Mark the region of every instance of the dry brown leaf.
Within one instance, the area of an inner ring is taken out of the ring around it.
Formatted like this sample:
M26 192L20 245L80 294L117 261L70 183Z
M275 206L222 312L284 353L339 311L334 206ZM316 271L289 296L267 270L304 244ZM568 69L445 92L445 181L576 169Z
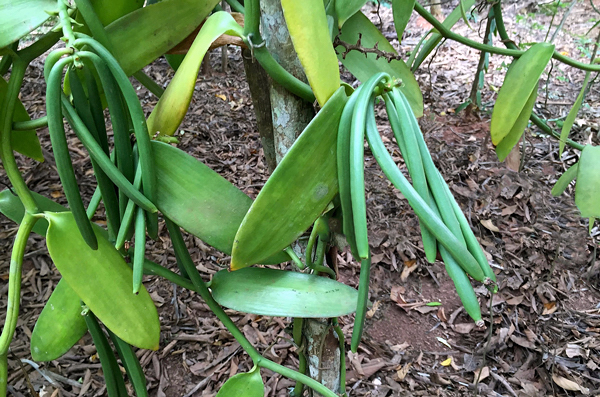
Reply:
M401 275L401 281L404 282L409 278L407 277L419 267L414 264L410 266L406 265L403 268Z
M472 382L476 382L479 379L480 382L487 378L490 375L489 368L490 367L486 366L480 369L479 368L474 371L473 370L474 377L474 381ZM481 375L479 374L481 371Z
M377 300L373 305L373 307L369 310L366 312L367 318L371 318L374 316L378 309L381 303L381 301Z
M480 220L480 223L486 228L491 231L495 232L499 232L500 230L492 223L491 219L486 219L488 220Z
M506 303L509 305L518 305L522 303L524 299L524 295L520 295L506 300Z
M410 370L410 369L412 365L411 363L408 363L403 366L403 367L398 370L397 369L397 374L399 381L403 381Z
M474 329L475 325L474 323L458 323L460 324L455 324L453 328L455 332L462 334L467 334L471 332Z
M561 376L557 375L552 375L552 378L555 383L562 388L566 390L573 391L578 391L583 392L581 386L575 382Z

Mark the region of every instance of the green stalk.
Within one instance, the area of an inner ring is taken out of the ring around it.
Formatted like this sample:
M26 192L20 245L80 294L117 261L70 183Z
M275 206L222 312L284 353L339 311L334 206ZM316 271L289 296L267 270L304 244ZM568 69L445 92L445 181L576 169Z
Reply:
M10 261L9 280L8 299L5 322L0 337L0 396L5 396L7 391L7 380L8 368L7 357L9 346L12 340L17 324L20 302L22 265L28 238L34 225L39 218L31 214L26 212L17 232L14 243Z
M181 261L192 282L194 287L193 291L197 292L217 317L223 324L246 352L257 366L269 369L293 380L300 381L317 392L327 397L339 397L326 387L317 381L309 377L294 370L287 368L261 356L261 355L246 338L221 307L213 298L205 283L202 279L191 258L183 240L179 226L174 223L165 217L167 227L172 240L174 251Z
M15 191L24 205L26 212L33 213L38 213L38 208L20 172L14 156L11 143L12 127L12 120L21 85L23 81L27 65L28 64L18 57L13 58L13 65L4 102L4 106L0 110L0 157L6 173Z
M160 98L164 93L166 89L163 88L151 78L141 70L134 73L133 76L136 80L157 97Z
M299 373L305 373L307 364L306 356L303 350L302 331L304 323L304 318L293 318L292 333L293 341L297 348L299 363ZM293 397L298 397L302 396L303 392L304 384L297 381L292 393Z
M63 35L63 39L66 43L67 47L74 47L75 37L72 27L71 17L68 12L67 2L61 0L57 0L59 14L60 24L62 31Z
M96 40L105 47L109 49L111 47L109 39L104 26L98 17L90 1L88 0L74 0L78 11L82 16L85 22L93 36L95 40Z
M482 51L500 55L504 55L517 58L524 54L524 51L513 49L504 49L497 47L480 43L457 34L448 29L434 17L421 5L417 1L415 3L414 9L442 35L447 38L476 49ZM565 64L581 70L592 71L600 71L600 65L592 65L577 61L561 54L555 50L552 57L557 60Z
M14 122L12 126L12 131L20 131L35 130L41 128L47 127L48 123L47 116L44 116L39 118L27 121Z
M226 0L226 1L230 6L233 11L245 14L245 7L236 0Z

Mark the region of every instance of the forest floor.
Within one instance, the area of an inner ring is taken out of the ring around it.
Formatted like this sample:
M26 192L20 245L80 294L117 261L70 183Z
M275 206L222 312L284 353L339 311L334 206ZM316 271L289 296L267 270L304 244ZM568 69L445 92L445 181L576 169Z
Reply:
M478 51L448 41L415 73L424 95L425 115L419 120L434 160L468 218L497 275L500 291L491 299L484 287L477 288L487 328L478 330L465 313L442 263L428 264L421 248L417 219L401 194L389 183L368 151L365 156L369 228L373 262L370 300L374 303L359 352L348 359L347 392L353 396L472 396L479 375L479 396L557 396L600 395L600 268L596 253L598 228L588 235L588 221L580 217L570 188L558 198L549 193L557 179L578 157L578 152L569 148L559 157L557 140L543 135L534 126L526 131L524 145L501 164L489 139L490 112L510 59L491 55L482 93L483 110L468 114L454 110L467 100L479 58ZM198 296L155 277L145 277L145 285L158 306L162 327L159 351L138 351L152 397L213 396L228 376L251 369L251 361ZM181 127L180 146L229 180L250 196L255 198L268 177L239 49L230 48L227 69L222 70L220 50L212 52L212 73L199 75L191 109ZM42 396L99 396L107 394L89 334L59 360L40 364L39 371L20 359L30 360L29 340L35 321L60 277L49 258L42 236L31 236L23 270L21 313L9 357L9 385L14 396L31 395L27 382ZM524 7L521 2L505 5L507 29L517 44L543 41L550 29L550 38L567 11L568 18L554 39L557 50L587 63L598 31L585 36L598 16L587 2L560 8L552 24L551 6ZM555 62L550 75L543 75L535 111L559 130L580 89L585 73ZM229 313L256 348L275 361L295 368L298 363L286 329L290 319L241 314L233 311ZM40 131L46 160L43 164L19 158L29 188L66 205L45 129ZM414 14L400 46L396 37L389 8L366 6L364 10L404 56L430 27ZM593 84L574 125L573 140L598 143L600 90ZM20 96L32 117L44 115L44 85L41 62L32 63ZM188 235L186 240L198 269L207 281L217 270L227 267L230 258ZM0 215L0 322L4 321L11 241L16 233L15 225ZM72 138L72 157L86 201L95 189L89 161L79 143ZM159 240L148 243L147 255L155 262L176 270L171 244L162 222ZM345 251L337 255L342 281L356 288L360 266ZM292 381L263 370L267 396L286 396ZM161 58L145 69L149 75L165 86L174 73ZM479 16L470 29L461 20L453 30L481 42L486 20ZM393 138L385 117L377 117L388 148L393 149ZM158 100L142 87L138 90L148 113ZM353 318L339 318L348 342ZM425 306L434 300L442 306ZM404 162L398 157L399 166L405 171ZM0 173L2 185L9 181Z

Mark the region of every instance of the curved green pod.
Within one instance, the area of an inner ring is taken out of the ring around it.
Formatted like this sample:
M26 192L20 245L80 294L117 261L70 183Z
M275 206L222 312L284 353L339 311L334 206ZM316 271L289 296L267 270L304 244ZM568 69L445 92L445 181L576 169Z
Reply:
M225 270L218 272L214 275L210 285L214 299L221 305L240 312L251 313L267 316L277 316L310 318L335 317L350 314L356 311L358 296L358 292L354 289L337 281L324 277L304 273L265 268L250 267L231 272Z
M31 342L30 347L33 360L38 361L51 361L60 357L68 351L87 332L87 326L84 317L81 315L82 309L79 296L71 289L64 279L61 279L55 288L37 320L31 336Z
M50 225L46 234L47 244L50 256L66 282L80 298L109 329L126 342L137 347L156 350L159 344L160 326L157 312L151 297L143 286L137 295L131 294L132 271L118 252L103 234L100 227L92 225L98 242L98 250L92 250L85 242L78 231L73 215L69 212L45 212L44 215Z
M338 126L343 109L348 99L344 87L340 87L305 129L286 154L269 179L248 211L236 234L232 254L231 269L235 270L258 263L262 263L265 259L285 248L301 235L317 218L338 192L337 169L337 153L336 149Z
M156 205L163 214L185 230L199 238L208 244L227 254L231 254L235 235L252 203L252 199L224 178L204 164L185 152L168 144L152 140L152 150L154 157L157 180L156 199ZM268 264L282 263L290 259L286 254L281 252L262 262Z

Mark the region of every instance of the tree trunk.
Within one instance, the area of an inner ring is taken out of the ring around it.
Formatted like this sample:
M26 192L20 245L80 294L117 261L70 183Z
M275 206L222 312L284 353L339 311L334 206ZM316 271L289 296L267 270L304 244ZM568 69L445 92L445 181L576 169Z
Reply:
M279 163L296 139L315 115L313 105L292 94L283 87L269 79L269 90L265 89L264 79L260 78L249 84L259 124L259 128L268 164L272 164L269 158L273 150L276 163ZM339 343L331 325L331 319L305 319L303 329L304 343L303 350L308 362L308 375L325 385L333 391L339 394L340 378L340 358ZM297 78L306 81L302 66L295 52L285 21L279 0L262 0L261 5L261 30L268 49L276 60L287 70ZM249 60L244 60L249 80L255 79L249 73ZM270 106L271 126L265 119L266 111ZM264 102L270 97L270 103ZM253 65L250 69L257 70Z

